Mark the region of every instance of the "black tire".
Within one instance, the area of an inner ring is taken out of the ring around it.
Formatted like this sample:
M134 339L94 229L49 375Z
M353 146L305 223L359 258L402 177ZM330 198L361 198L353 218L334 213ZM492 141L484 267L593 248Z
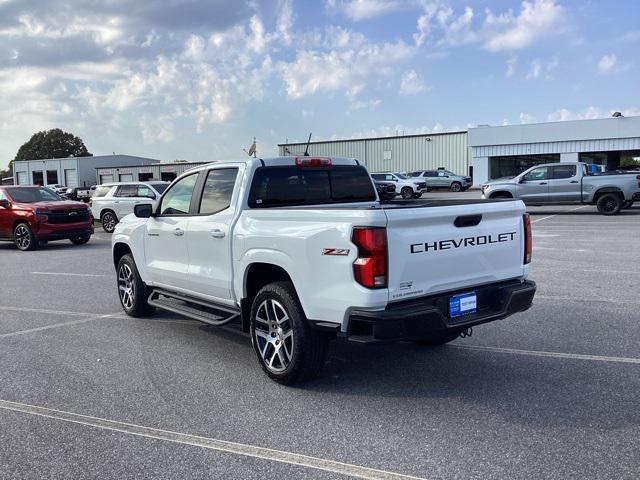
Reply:
M405 187L401 189L401 194L403 199L407 200L412 198L414 193L412 188L410 187Z
M101 220L103 230L108 233L113 233L113 232L118 221L116 214L112 211L108 210L101 213L100 222Z
M284 385L291 385L309 380L317 376L326 361L329 337L325 333L316 331L309 326L292 283L288 282L276 282L267 285L261 289L253 300L250 317L250 331L253 349L264 372L273 380Z
M450 191L453 192L460 192L462 189L462 184L459 182L453 182L450 186Z
M422 345L429 346L438 346L443 345L452 341L458 338L460 334L460 330L451 330L437 331L432 333L428 336L418 340L417 339L415 343Z
M432 191L434 189L430 187L427 187L425 190L427 193Z
M413 194L412 198L417 199L421 198L422 196L422 192L418 192L418 193Z
M14 229L13 234L14 243L17 248L22 251L31 251L37 249L39 243L32 230L27 223L21 222L16 225Z
M623 202L619 195L614 193L607 193L600 196L597 201L596 205L599 213L607 216L614 215L618 214L622 208Z
M71 243L75 245L81 245L85 244L90 241L90 236L79 236L70 239Z
M134 260L131 254L126 254L119 260L117 270L117 280L118 296L123 309L127 315L134 317L141 317L150 315L155 311L155 307L148 304L147 300L152 290L144 284L139 274Z

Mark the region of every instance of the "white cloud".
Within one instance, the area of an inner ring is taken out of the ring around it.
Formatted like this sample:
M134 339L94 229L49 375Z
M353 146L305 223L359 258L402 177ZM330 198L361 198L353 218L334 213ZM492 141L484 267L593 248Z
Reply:
M489 33L484 45L487 50L492 51L510 50L522 48L527 46L540 37L553 33L561 22L564 12L563 8L553 0L538 0L530 1L526 0L522 2L520 13L515 17L511 11L495 16L489 9L486 13L485 27Z
M601 73L608 73L612 71L616 65L617 61L617 57L613 54L608 54L610 55L605 55L599 60L598 65L598 71Z
M327 0L325 3L328 9L332 11L340 11L353 20L358 21L372 18L389 13L402 7L402 3L395 0Z
M531 115L527 113L523 112L521 112L519 116L520 122L522 124L533 123L535 120L535 118Z
M605 109L594 106L590 106L581 111L572 111L566 108L562 108L548 115L548 121L582 120L604 118L610 118L614 112L619 111L625 116L640 116L640 108L636 107L632 107L612 109Z
M555 57L547 62L543 62L539 59L534 59L531 63L530 71L525 78L529 80L536 79L543 75L546 80L552 78L552 72L556 69L559 64L557 57Z
M409 70L403 74L400 84L400 88L399 93L402 95L415 95L424 91L425 91L426 87L423 81L420 77L415 70Z
M292 0L279 0L279 11L276 28L282 42L286 45L290 45L292 40L292 29L294 21L293 15Z
M395 67L410 58L415 52L414 48L403 43L374 43L367 42L350 47L334 48L326 51L308 50L301 50L297 52L295 60L291 62L280 62L278 66L288 97L292 99L299 99L318 92L343 92L349 97L356 97L373 78L392 75L395 71Z
M400 124L398 124L393 126L389 125L358 131L348 136L336 134L332 135L327 139L331 140L348 139L353 139L375 137L385 137L403 135L413 135L424 134L441 133L449 131L460 131L461 128L454 126L450 128L445 128L441 123L437 123L432 126L410 127Z
M508 77L512 77L515 73L515 66L517 62L517 57L511 57L506 61L507 67L506 76Z

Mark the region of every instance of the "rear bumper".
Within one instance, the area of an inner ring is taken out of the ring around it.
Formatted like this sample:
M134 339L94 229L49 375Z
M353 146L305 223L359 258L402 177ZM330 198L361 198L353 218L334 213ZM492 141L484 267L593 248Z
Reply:
M536 284L531 281L515 280L426 297L416 300L410 300L389 304L385 310L379 311L353 310L350 316L347 335L351 340L362 342L372 342L417 339L428 337L429 333L437 331L460 330L476 325L505 318L515 313L527 310L531 306L536 290ZM450 296L475 290L477 297L477 312L472 314L453 318L449 316L448 309Z

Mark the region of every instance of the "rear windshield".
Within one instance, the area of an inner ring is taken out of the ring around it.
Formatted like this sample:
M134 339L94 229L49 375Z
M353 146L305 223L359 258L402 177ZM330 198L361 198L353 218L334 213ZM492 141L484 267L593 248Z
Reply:
M20 203L31 203L45 201L56 201L63 200L58 195L48 188L40 187L42 188L13 188L9 190L9 194L14 201Z
M256 170L249 195L249 206L253 208L260 208L276 206L292 206L355 202L368 202L376 200L376 194L371 180L365 168L360 166L335 166L328 168L301 168L293 166L263 167Z

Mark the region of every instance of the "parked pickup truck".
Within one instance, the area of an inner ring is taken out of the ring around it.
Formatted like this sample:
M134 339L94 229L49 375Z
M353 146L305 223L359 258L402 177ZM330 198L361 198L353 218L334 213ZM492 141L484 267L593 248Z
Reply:
M565 204L591 204L596 205L599 212L605 215L615 215L623 208L630 208L636 200L640 200L640 176L635 173L630 173L611 175L588 175L587 164L578 162L563 162L536 166L529 169L514 178L491 181L481 186L482 195L485 199L508 198L520 199L527 204L532 205Z
M149 315L158 307L217 326L237 321L250 335L257 359L268 376L280 383L291 384L316 376L325 362L328 341L338 335L360 343L404 339L431 345L449 342L476 325L500 319L530 308L536 287L527 277L532 247L530 222L522 201L455 200L420 203L405 201L380 204L369 172L353 158L281 157L209 164L184 173L169 186L155 205L140 204L116 226L111 243L120 301L125 312L132 316Z

